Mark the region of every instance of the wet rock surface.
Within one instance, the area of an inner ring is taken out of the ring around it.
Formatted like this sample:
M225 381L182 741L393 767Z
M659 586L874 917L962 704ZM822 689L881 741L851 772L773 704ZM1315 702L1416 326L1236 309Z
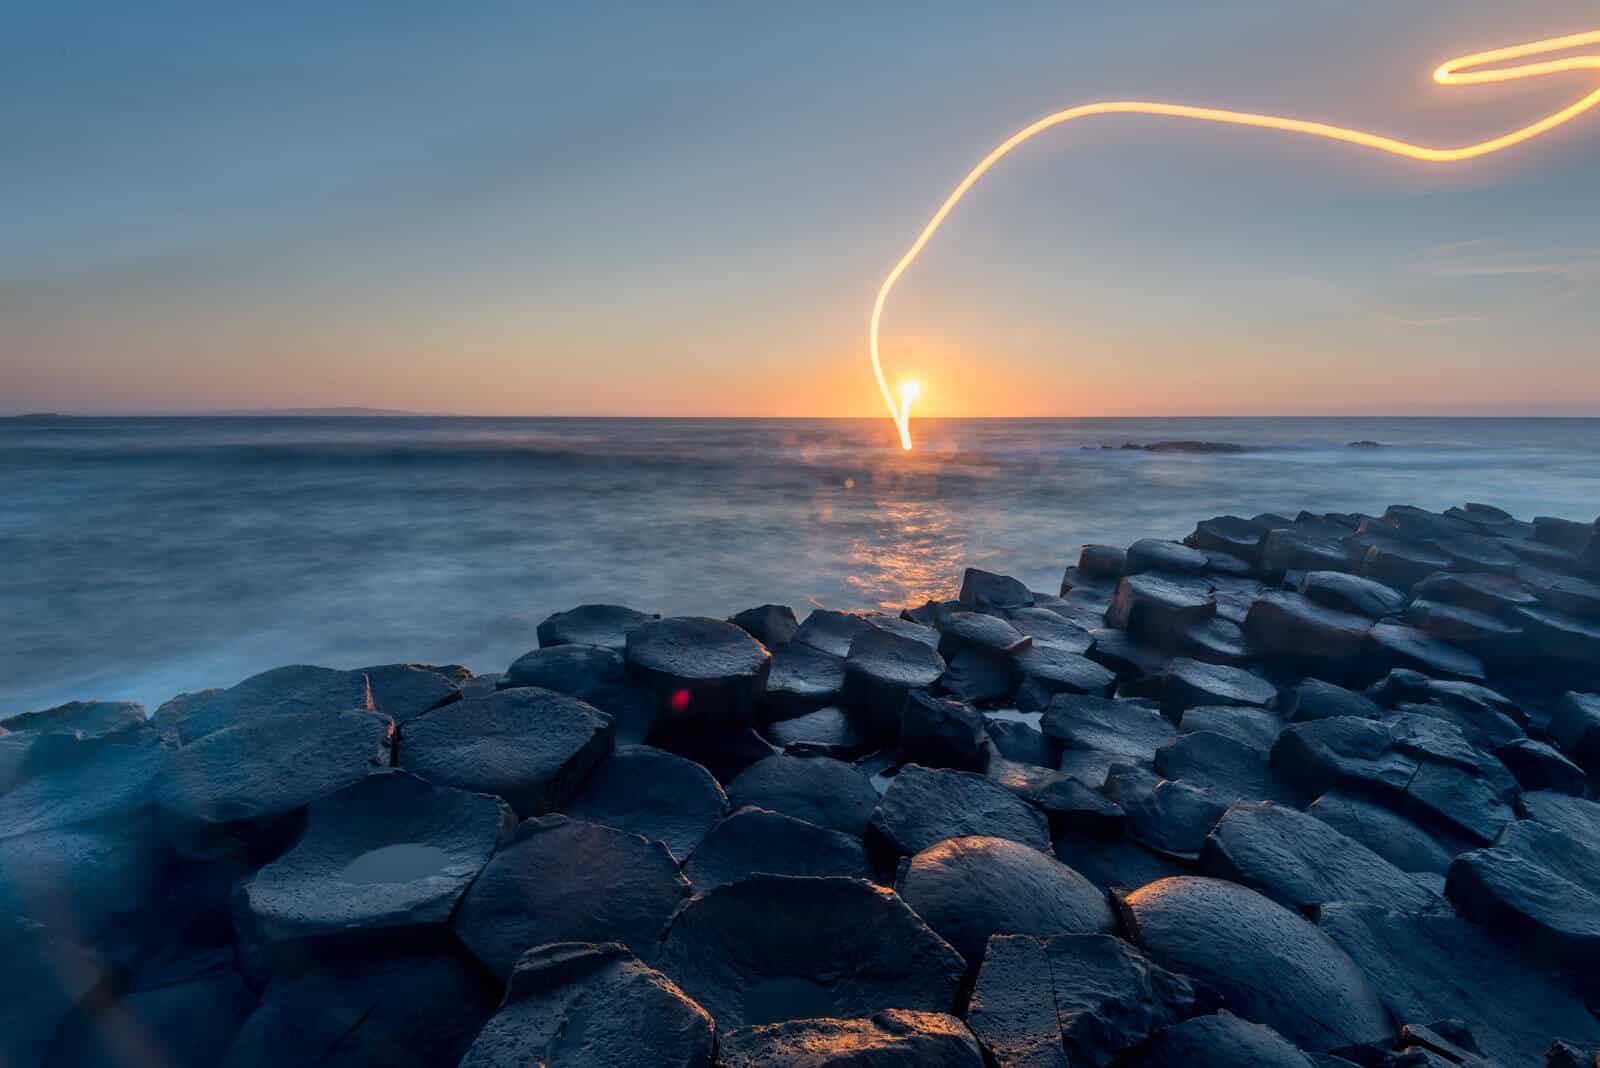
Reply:
M8 714L0 729L0 1060L8 1064L804 1064L1397 1066L1589 1064L1600 1045L1600 927L1600 594L1595 523L1518 518L1477 503L1444 511L1205 518L1185 541L1085 547L1052 595L998 572L974 570L898 616L761 605L723 619L657 617L618 606L584 605L539 624L536 648L500 674L400 662L344 671L299 664L171 699L146 720L137 705L99 700Z

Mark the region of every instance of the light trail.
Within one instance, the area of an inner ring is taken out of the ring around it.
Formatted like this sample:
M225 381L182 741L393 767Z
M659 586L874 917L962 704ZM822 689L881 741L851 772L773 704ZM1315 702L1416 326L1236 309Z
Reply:
M1052 113L1013 134L984 157L953 190L883 282L872 311L869 339L872 366L885 403L899 433L903 450L913 448L909 425L911 404L919 391L913 382L901 386L902 400L898 403L884 376L879 349L880 324L885 303L895 283L912 264L954 208L986 172L1018 146L1045 131L1080 118L1112 114L1154 115L1220 124L1271 129L1353 144L1422 162L1453 163L1490 155L1536 138L1600 106L1600 88L1571 105L1537 121L1496 138L1456 148L1431 148L1376 134L1323 123L1262 114L1156 102L1130 101L1091 103ZM1600 55L1578 55L1510 66L1495 65L1600 43L1600 29L1451 59L1433 71L1433 80L1440 85L1473 85L1511 81L1577 71L1600 71Z

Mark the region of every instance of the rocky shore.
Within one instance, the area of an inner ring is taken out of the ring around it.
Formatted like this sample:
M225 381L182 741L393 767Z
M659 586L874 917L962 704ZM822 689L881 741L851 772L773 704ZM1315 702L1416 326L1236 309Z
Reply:
M1441 1065L1594 1068L1600 1031L1600 523L1516 517L1470 503L1440 514L1397 505L1379 515L1217 516L1182 541L1084 547L1054 593L968 569L957 599L868 616L763 605L717 621L586 604L541 622L536 647L495 675L453 666L285 667L158 707L98 700L9 715L0 734L0 1064L132 1066L874 1066L1367 1068Z

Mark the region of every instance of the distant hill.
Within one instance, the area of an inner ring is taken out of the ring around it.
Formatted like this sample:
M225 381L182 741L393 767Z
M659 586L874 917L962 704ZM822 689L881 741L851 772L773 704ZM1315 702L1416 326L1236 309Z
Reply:
M413 417L439 414L423 412L353 406L349 407L324 407L224 410L189 413L184 414L219 417L277 417L282 416L305 417Z

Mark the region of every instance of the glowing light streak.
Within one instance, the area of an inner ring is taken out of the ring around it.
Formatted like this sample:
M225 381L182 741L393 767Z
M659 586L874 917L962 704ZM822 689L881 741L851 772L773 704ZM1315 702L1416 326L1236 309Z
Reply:
M912 264L954 208L991 168L1016 148L1042 132L1078 119L1098 115L1129 114L1161 116L1211 123L1270 129L1352 144L1425 163L1452 163L1483 157L1532 140L1600 106L1599 88L1564 109L1498 137L1457 148L1431 148L1376 134L1328 124L1278 116L1169 103L1134 101L1103 102L1078 106L1049 114L1007 138L975 165L948 196L880 286L871 316L869 342L873 371L888 410L898 430L903 450L913 448L909 427L911 404L919 392L914 382L902 385L899 403L884 377L878 340L883 309L893 286ZM1600 29L1474 54L1446 61L1433 72L1433 80L1440 85L1473 85L1512 81L1577 71L1600 71L1600 55L1577 55L1512 66L1497 66L1515 60L1557 53L1600 42Z

